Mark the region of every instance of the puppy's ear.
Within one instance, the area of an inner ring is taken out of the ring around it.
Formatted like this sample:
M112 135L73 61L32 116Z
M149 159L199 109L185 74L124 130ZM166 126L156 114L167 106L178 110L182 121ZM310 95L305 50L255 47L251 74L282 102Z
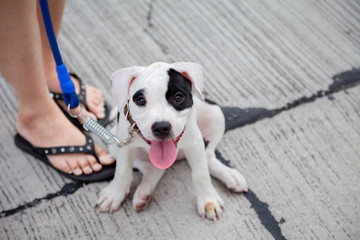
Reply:
M137 77L145 68L146 67L133 66L135 67L131 67L117 70L111 76L112 94L119 108L122 108L126 100L127 100L131 84Z
M197 64L198 63L186 62L177 62L170 65L174 68L174 69L181 73L185 76L191 81L193 89L194 89L201 100L204 101L202 94L203 87L204 83L203 76L203 71L201 65Z

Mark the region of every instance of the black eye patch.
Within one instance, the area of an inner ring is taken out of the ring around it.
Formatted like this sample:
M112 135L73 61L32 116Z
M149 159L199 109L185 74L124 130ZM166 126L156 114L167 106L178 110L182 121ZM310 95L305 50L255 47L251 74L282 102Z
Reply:
M173 69L169 69L168 71L169 79L168 85L168 89L166 93L166 98L169 104L173 106L175 109L179 111L192 107L193 104L192 93L191 94L192 86L190 80L184 76L184 75L177 71Z
M146 106L146 100L144 92L145 92L144 89L141 89L139 90L133 95L132 99L134 103L138 106L142 107Z

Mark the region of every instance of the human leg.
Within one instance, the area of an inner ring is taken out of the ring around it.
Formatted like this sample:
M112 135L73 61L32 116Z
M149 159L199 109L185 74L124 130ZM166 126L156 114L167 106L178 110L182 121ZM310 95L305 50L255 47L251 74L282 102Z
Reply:
M48 40L41 13L40 8L38 3L37 11L38 19L40 30L41 42L41 46L43 58L43 64L45 73L45 77L49 88L51 92L61 92L60 86L55 68L56 66L51 50ZM105 118L104 100L100 91L94 87L86 84L86 102L89 108L90 112L89 114L99 119ZM65 4L65 0L49 0L48 3L52 21L54 30L57 37L59 32L61 25L62 17L64 9ZM80 89L80 85L78 80L73 76L71 76L76 88L76 92L79 93ZM63 102L59 103L65 108L66 108L65 104ZM84 107L85 113L87 111Z
M16 126L17 131L27 140L36 147L47 147L67 145L81 145L85 143L85 136L75 127L71 124L50 97L42 62L41 40L39 26L37 19L36 8L36 1L25 1L1 0L0 5L0 71L15 89L18 99L18 108L19 112L17 117ZM63 154L65 155L48 156L51 163L57 168L65 172L72 171L75 175L88 174L102 169L102 165L97 162L94 156L86 154ZM112 162L113 161L103 148L96 146L95 151L100 160L103 164ZM59 129L63 134L59 135Z

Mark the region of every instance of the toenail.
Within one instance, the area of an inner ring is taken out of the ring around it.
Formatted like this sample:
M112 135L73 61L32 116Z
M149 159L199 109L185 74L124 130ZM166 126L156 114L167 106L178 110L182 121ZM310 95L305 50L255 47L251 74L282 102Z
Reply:
M98 114L98 118L101 119L105 117L105 113L103 111Z
M149 195L145 196L144 197L143 195L142 200L146 201L150 201L151 200L151 196Z
M78 176L81 175L82 175L82 170L80 169L75 169L74 171L73 169L73 174Z
M95 172L96 170L96 172L101 170L102 169L102 165L98 163L97 163L93 165L92 168Z
M83 172L86 174L90 174L94 171L88 166L87 166L83 168Z
M144 209L146 207L147 203L145 202L146 203L141 203L136 205L135 208L136 211L140 211Z
M111 155L107 154L105 155L99 157L99 158L102 164L110 164L114 162L114 159Z

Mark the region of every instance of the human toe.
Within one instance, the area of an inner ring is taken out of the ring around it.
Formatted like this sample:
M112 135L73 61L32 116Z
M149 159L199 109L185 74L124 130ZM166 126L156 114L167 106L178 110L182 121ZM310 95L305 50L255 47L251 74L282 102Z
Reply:
M52 164L54 167L65 173L72 173L71 167L66 162L58 161L54 161Z
M90 158L89 160L89 164L93 171L98 172L102 169L102 165L98 163L99 162L95 159L97 158Z
M89 99L87 99L89 110L92 112L96 115L97 119L101 119L105 117L105 110L104 106L105 104L101 91L91 86L87 86L87 91L89 94L87 95Z
M93 113L94 113L97 119L103 119L105 116L105 107L101 104L103 103L94 104L96 103L92 102L92 105L89 106L89 110Z
M98 172L102 170L102 165L98 163L97 163L93 165L92 164L92 169L96 172Z
M78 164L81 168L82 172L86 174L91 174L93 171L91 167L90 168L89 160L93 157L89 156L88 158L84 159L80 159L78 160Z
M77 169L72 170L72 173L77 176L79 176L83 174L83 171L79 168L75 168Z
M105 154L107 155L103 155L99 157L100 162L104 165L109 165L115 162L115 159L109 154Z
M92 173L93 173L93 169L89 166L85 166L87 167L82 168L82 171L85 172L83 173L88 175Z
M69 171L66 172L71 172L75 175L80 175L82 174L82 170L81 170L77 160L72 158L67 158L65 162L66 162L66 163L69 167ZM55 164L54 166L56 167Z
M115 162L115 159L106 151L102 148L95 144L95 152L99 159L101 164L105 165L109 165Z
M94 96L100 98L101 100L103 95L102 92L100 90L92 86L89 86L90 89L88 90L92 91L92 93Z
M96 97L95 96L92 100L92 104L96 106L101 106L103 103L101 99Z

